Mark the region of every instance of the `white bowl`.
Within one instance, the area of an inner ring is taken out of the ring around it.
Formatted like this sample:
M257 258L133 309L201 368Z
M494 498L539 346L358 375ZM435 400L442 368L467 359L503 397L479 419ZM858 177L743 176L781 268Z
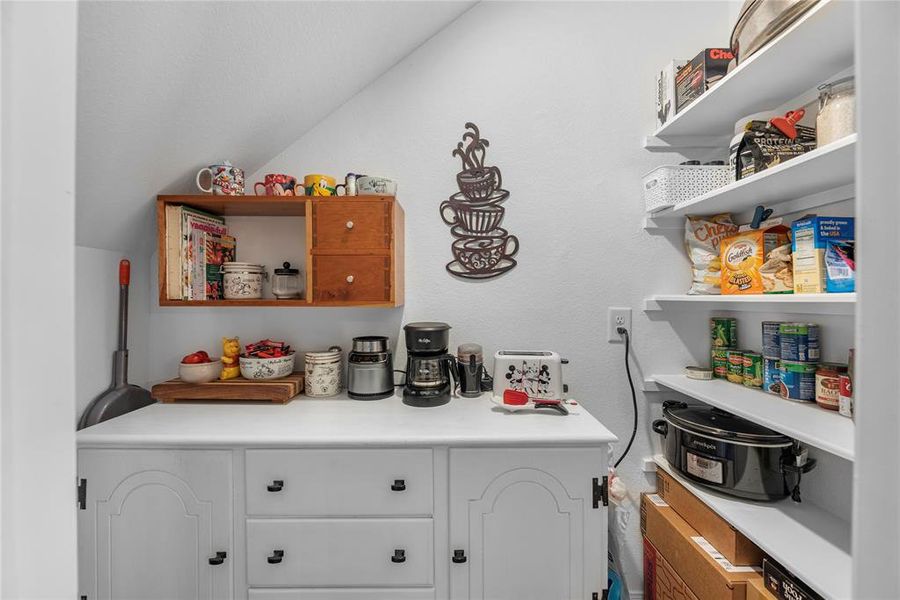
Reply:
M222 370L222 363L220 358L211 358L211 362L205 363L196 363L192 364L182 363L179 364L179 377L183 382L190 383L207 383L218 379Z
M253 380L274 379L285 377L291 374L294 370L295 352L282 357L272 358L240 357L239 362L241 373L244 378Z

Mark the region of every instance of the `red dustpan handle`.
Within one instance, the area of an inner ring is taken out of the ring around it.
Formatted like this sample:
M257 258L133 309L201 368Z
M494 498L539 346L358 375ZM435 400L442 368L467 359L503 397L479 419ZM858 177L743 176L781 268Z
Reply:
M130 261L127 259L121 259L119 265L119 285L129 286L130 281Z

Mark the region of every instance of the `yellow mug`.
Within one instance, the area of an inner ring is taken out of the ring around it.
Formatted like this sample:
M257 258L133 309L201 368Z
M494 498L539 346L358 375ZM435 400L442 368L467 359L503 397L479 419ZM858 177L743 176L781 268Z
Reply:
M330 176L319 174L311 174L304 177L304 187L306 196L331 196L335 195L336 183L336 179Z

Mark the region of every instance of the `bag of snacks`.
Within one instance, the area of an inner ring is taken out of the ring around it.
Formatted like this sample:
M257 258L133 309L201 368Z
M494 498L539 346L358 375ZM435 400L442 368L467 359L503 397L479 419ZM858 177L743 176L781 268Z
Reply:
M770 280L772 287L768 290L764 285L764 278L761 269L765 264L769 264L769 269L778 265L767 263L770 258L775 258L776 262L788 262L786 244L789 248L789 228L780 224L780 219L762 223L759 229L752 229L748 226L743 226L738 233L723 240L720 247L722 268L721 277L721 294L793 293L793 289L784 285L775 285L776 281L787 284L785 272L780 279L776 274L781 270L776 268L773 274L774 280ZM789 282L793 284L792 273Z
M736 232L738 228L733 222L730 214L726 213L712 216L688 216L685 225L685 245L688 256L691 262L692 274L692 284L688 294L695 295L720 294L721 272L721 264L719 247L722 240Z

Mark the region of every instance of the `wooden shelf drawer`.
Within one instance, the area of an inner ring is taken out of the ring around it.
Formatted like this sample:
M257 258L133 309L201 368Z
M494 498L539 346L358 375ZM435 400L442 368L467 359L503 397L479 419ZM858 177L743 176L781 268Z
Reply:
M391 246L392 230L392 202L388 200L353 200L329 199L312 201L311 222L311 246L314 251L343 250L389 250Z
M434 527L432 519L251 519L247 520L247 575L249 585L318 587L337 586L431 586L433 582Z
M320 255L314 254L311 258L311 287L314 302L343 302L352 303L373 302L388 303L392 301L392 261L390 256L354 255Z
M365 451L336 449L325 450L304 449L300 450L247 450L246 455L246 498L248 515L266 516L431 516L433 508L432 450L428 449L386 449Z

